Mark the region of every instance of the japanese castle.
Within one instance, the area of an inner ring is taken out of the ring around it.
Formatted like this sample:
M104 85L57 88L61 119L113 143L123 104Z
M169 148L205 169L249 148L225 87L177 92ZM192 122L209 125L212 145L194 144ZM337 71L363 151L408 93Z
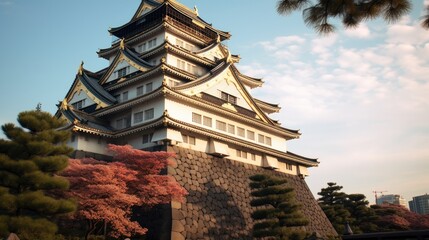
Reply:
M300 132L283 127L268 115L280 111L280 106L251 97L250 89L263 86L263 80L242 74L235 65L240 59L239 55L234 55L222 42L232 37L229 33L217 29L199 17L197 9L192 10L173 0L160 1L143 0L130 21L122 26L110 29L109 32L118 39L111 47L99 50L98 56L109 61L108 67L97 71L86 70L82 63L71 87L60 106L58 114L69 121L68 127L74 131L70 144L74 149L87 153L106 154L106 143L129 144L138 149L153 149L157 146L175 145L291 174L298 175L308 175L307 168L319 165L316 160L300 156L287 150L286 141L299 138Z
M108 30L116 39L111 46L98 51L98 56L108 61L107 67L100 70L88 70L81 64L70 88L63 101L59 104L56 116L68 120L66 128L74 132L69 145L75 149L74 158L107 156L107 144L129 144L135 148L150 151L167 151L176 153L176 165L167 172L190 192L185 203L173 203L156 216L162 224L148 228L155 229L148 239L252 239L251 234L253 223L251 216L249 176L258 173L274 174L288 179L296 190L298 200L306 206L304 213L310 220L307 230L323 236L336 236L335 231L313 197L304 180L309 168L318 166L319 162L315 159L304 157L288 151L286 141L299 138L299 131L286 128L268 116L281 110L278 105L252 97L251 90L263 86L263 80L242 73L235 65L241 60L223 43L231 37L230 33L216 29L200 17L197 8L191 9L174 0L142 0L136 12L128 23Z

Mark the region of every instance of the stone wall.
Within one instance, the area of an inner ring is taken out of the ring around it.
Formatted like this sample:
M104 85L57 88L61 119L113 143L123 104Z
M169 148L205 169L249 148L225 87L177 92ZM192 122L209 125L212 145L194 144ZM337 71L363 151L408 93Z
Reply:
M172 226L171 239L175 240L190 239L252 239L251 234L253 223L251 216L249 176L260 173L267 173L286 178L288 182L295 190L298 200L302 205L302 211L310 221L309 225L305 227L307 231L316 233L323 238L336 235L335 231L311 193L304 180L300 177L264 169L256 166L222 158L213 157L204 153L174 146L168 148L168 152L176 152L175 164L168 169L168 173L174 177L183 186L188 190L189 194L184 203L172 203Z

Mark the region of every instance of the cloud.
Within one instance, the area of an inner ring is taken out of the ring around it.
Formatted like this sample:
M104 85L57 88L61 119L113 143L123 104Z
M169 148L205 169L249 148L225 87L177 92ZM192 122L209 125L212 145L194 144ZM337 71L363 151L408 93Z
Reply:
M280 104L282 111L275 116L286 127L301 129L304 134L301 140L291 144L290 150L300 154L319 157L322 163L319 169L314 170L315 177L309 177L309 185L320 189L320 185L328 181L337 181L328 177L336 177L341 185L348 185L353 188L353 192L366 191L367 196L374 187L392 186L397 183L398 188L386 190L409 196L420 188L412 187L413 178L429 180L421 170L429 167L427 147L429 140L429 97L429 36L420 26L418 22L405 19L384 29L373 30L377 37L370 42L353 47L349 32L344 32L328 37L309 36L303 37L296 36L280 37L265 41L265 54L276 59L277 64L252 64L239 67L245 74L264 77L265 84L263 88L254 90L255 97L266 101ZM408 184L400 184L391 177L395 176ZM350 169L354 169L354 175L350 177ZM364 183L355 179L367 179ZM365 36L362 29L360 35Z
M363 39L367 39L371 37L371 32L368 26L364 23L360 23L357 28L347 28L344 32L346 36L356 38Z

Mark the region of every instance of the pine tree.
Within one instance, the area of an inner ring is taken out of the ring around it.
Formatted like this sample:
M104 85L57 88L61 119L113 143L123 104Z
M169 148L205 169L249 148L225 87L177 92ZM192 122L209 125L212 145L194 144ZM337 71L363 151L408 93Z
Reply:
M258 208L252 212L252 217L255 221L253 228L253 236L256 238L273 237L277 239L304 239L308 234L300 228L308 224L308 220L304 217L300 211L300 205L296 202L293 188L287 186L287 180L272 176L264 175L255 175L250 177L251 182L250 186L252 190L251 194L254 198L251 202L251 206Z
M55 130L64 124L48 113L36 110L23 112L18 115L18 122L22 127L9 123L2 126L3 131L8 140L0 139L0 236L4 236L10 232L17 233L20 239L52 239L58 229L54 221L57 216L75 211L75 204L70 200L57 197L56 191L67 189L69 184L66 179L57 175L61 171L67 167L68 161L67 155L73 150L64 144L70 136L69 132Z
M352 223L352 218L350 212L346 209L344 205L347 200L347 194L339 191L344 187L335 184L337 183L329 182L327 188L322 188L318 195L322 196L317 200L320 206L330 221L337 232L337 233L342 234L345 229L344 227L346 222Z

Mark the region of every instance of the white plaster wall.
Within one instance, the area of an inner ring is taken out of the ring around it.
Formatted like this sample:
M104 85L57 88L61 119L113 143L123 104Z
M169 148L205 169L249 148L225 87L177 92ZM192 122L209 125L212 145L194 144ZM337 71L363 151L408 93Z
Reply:
M177 64L177 59L179 59L186 62L186 66L188 63L194 65L196 69L196 75L198 76L202 76L208 72L208 70L192 62L185 60L187 59L177 57L177 56L171 54L167 54L166 59L166 63L169 65L179 68L179 67ZM187 68L183 69L183 70L187 71ZM190 73L194 74L193 72Z
M240 122L236 121L210 113L200 109L196 109L193 107L184 105L170 100L166 100L166 104L165 106L168 111L169 115L176 119L197 125L201 127L221 132L224 134L232 136L243 139L247 141L255 143L271 148L276 149L280 151L286 151L286 140L282 137L277 136L273 134L269 134L262 131L258 128L247 125ZM197 124L192 122L192 112L205 116L212 118L212 127L208 127L203 124ZM227 133L229 132L221 131L216 129L216 120L222 121L235 126L235 134ZM247 134L247 130L253 131L255 134L255 140L251 140L246 137L242 137L238 136L237 131L237 126L245 129ZM258 143L258 134L262 134L265 136L271 137L271 146L264 144Z
M145 80L122 88L121 87L119 91L112 92L112 96L121 95L121 102L123 102L122 97L123 92L128 92L128 100L129 100L145 95L146 93L145 85L149 83L152 83L152 91L158 88L162 85L163 77L161 76L156 76L158 77L147 79L145 79ZM144 90L143 95L137 96L137 89L139 86L143 86Z
M127 70L127 75L134 72L138 71L137 69L132 66L130 66L125 60L121 60L116 66L114 70L107 80L106 82L109 82L118 78L118 75L116 71L123 68L130 67Z
M95 103L87 94L84 90L80 90L76 92L72 95L72 97L69 102L70 105L77 102L85 99L85 107L95 104Z
M135 48L137 52L141 53L146 52L155 48L164 43L165 39L165 32L161 32L154 36L152 35L148 37L143 39L137 43L130 47ZM156 37L156 45L151 47L150 49L148 46L148 41L155 39ZM138 47L144 43L146 43L146 49L145 51L141 51L140 47Z
M187 44L192 45L192 50L190 51L196 51L200 50L200 47L189 41L179 37L175 35L170 33L166 33L166 38L168 38L168 40L172 45L177 46L176 44L176 40L178 39L182 41L183 41L184 44ZM184 45L183 47L185 47Z
M131 114L132 114L131 125L132 126L140 125L158 118L162 116L165 108L164 107L164 100L160 99L159 100L153 101L146 103L142 104L138 106L133 107ZM143 121L138 123L134 123L134 113L135 113L147 110L153 108L154 108L154 118L148 120L144 120L143 118Z
M156 143L148 143L144 144L142 143L143 139L143 135L145 134L149 134L152 132L141 132L141 133L127 137L127 144L128 144L134 147L133 148L137 149L141 149L151 147L156 145Z
M83 136L81 135L77 135L75 140L76 144L77 145L75 149L85 151L102 154L107 154L107 143L104 138L100 138L97 136L87 135Z

